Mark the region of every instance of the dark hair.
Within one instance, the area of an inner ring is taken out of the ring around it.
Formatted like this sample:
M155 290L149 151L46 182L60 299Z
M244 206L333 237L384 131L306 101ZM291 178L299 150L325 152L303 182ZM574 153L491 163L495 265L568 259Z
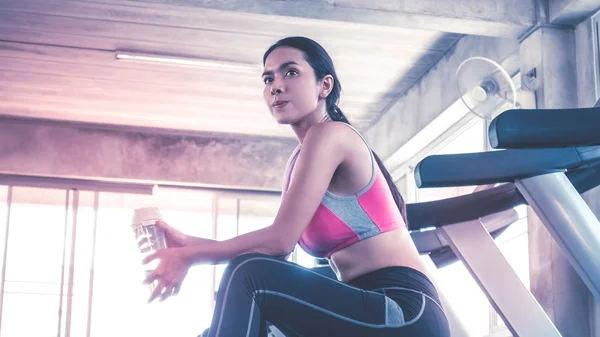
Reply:
M326 110L331 120L343 122L350 125L350 123L342 111L337 105L341 94L341 85L339 81L331 58L322 46L309 38L296 36L282 39L273 44L265 53L263 57L263 66L269 54L278 47L289 47L297 49L303 52L304 58L313 69L317 80L321 80L327 75L332 75L334 82L333 88L326 100ZM388 184L395 202L406 224L408 225L406 211L406 205L397 187L383 163L377 155L372 151L374 157Z

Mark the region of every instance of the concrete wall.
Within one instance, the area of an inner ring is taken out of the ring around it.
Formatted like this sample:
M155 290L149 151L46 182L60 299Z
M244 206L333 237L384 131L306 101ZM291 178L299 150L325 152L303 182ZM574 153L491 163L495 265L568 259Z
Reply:
M593 43L592 20L588 19L578 25L575 30L576 52L577 74L578 102L579 107L592 107L597 100L595 90L595 77L594 58Z
M595 102L595 79L591 20L587 19L573 28L540 28L521 43L521 71L526 73L535 67L538 77L527 85L535 89L537 108L546 108L591 107ZM564 255L535 213L529 210L528 215L531 290L541 305L563 335L576 337L597 336L600 331L598 299L594 299L585 285L566 259ZM585 193L584 198L596 214L600 216L600 188Z
M518 58L519 44L516 39L493 38L477 36L465 36L422 78L420 82L413 87L402 97L388 109L384 115L365 132L365 136L375 151L383 158L388 158L460 97L456 87L456 71L462 61L473 56L484 56L504 65L511 74L518 69ZM473 72L470 78L464 79L467 81L481 78L480 74Z
M139 132L100 129L96 126L74 125L5 119L0 119L0 173L40 176L65 177L123 181L148 181L187 185L218 187L230 187L255 190L280 190L285 162L298 141L288 139L232 138L219 138L209 135L171 135L148 130Z
M595 70L593 65L595 61L594 59L592 25L591 18L577 25L575 32L577 69L578 107L591 107L597 100L595 89ZM590 328L591 336L600 336L600 299L595 299L591 295L589 299L590 315ZM589 191L582 196L595 214L600 218L600 186L593 190Z

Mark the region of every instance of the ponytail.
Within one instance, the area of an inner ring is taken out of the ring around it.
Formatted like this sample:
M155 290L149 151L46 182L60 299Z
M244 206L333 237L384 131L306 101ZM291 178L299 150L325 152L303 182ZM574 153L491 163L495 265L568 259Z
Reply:
M383 174L386 181L389 187L395 203L397 206L406 225L408 226L407 216L406 211L406 205L402 196L394 182L390 174L386 168L381 160L373 150L371 150L377 164ZM331 120L345 123L351 126L351 124L346 117L340 108L335 104L332 105L334 106L328 107L327 112Z

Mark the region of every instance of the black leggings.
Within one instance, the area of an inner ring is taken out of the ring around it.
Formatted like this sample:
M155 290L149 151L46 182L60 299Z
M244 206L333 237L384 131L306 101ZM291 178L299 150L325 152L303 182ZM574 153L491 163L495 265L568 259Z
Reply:
M450 336L448 323L440 304L436 290L427 277L418 271L407 267L388 267L366 274L347 284L338 281L315 271L284 260L260 254L246 254L234 258L229 264L223 276L218 293L211 328L204 332L201 336L218 337L266 337L267 322L275 326L287 336L327 337L344 336L395 337L410 336L445 337Z

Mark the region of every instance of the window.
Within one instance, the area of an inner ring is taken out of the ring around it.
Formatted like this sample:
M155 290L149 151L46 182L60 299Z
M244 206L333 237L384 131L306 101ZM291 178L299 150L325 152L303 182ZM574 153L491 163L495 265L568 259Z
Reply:
M114 327L118 326L124 335L134 335L157 336L163 335L179 336L199 334L202 328L209 325L212 309L212 268L208 266L195 266L191 268L183 284L179 295L164 302L146 303L150 293L150 287L140 284L144 277L140 255L136 245L131 227L132 213L134 209L151 205L156 205L161 209L161 213L166 222L184 233L209 238L213 237L212 214L212 195L188 190L159 189L155 196L120 193L100 193L98 212L98 224L96 242L95 276L94 280L91 321L92 337L109 335L114 332ZM168 321L170 324L147 324L148 321Z
M405 200L405 202L408 202L406 197L408 193L409 188L408 183L409 177L405 174L395 181L396 187L397 185L398 190Z
M487 125L484 119L475 118L464 128L452 137L440 147L428 155L443 154L455 154L481 152L486 150L486 136ZM445 199L471 193L476 186L463 186L459 187L435 188L425 188L417 189L417 198L418 202L424 202Z
M272 224L279 208L280 199L269 198L267 199L261 198L221 197L218 198L218 206L219 210L218 214L217 237L218 240L224 240L256 230L266 227ZM302 250L298 245L289 259L305 267L311 268L315 266L315 259ZM215 289L218 289L221 278L226 266L224 264L216 266L215 283Z
M530 289L529 274L529 262L527 212L527 205L520 205L515 208L519 215L519 219L511 225L501 234L497 237L495 241L504 256L510 265L526 288ZM490 332L499 331L505 324L492 307L490 313Z
M65 331L66 327L70 326L70 334L73 336L86 336L88 327L89 319L89 311L91 308L89 300L90 292L93 288L93 275L92 271L95 251L94 240L97 229L96 204L99 193L88 191L74 192L73 205L69 210L68 217L76 220L72 228L76 231L71 233L71 238L74 238L74 247L69 247L69 251L75 253L68 258L73 259L73 278L70 282L67 277L65 284L72 284L72 294L67 293L67 304L65 312L67 317L64 321L61 331ZM67 305L69 300L71 300L71 305Z
M257 199L252 195L222 197L213 192L188 189L158 188L154 195L85 191L0 185L0 255L6 263L6 278L0 280L4 290L0 297L1 318L0 337L67 336L101 337L114 334L118 328L118 335L171 336L196 336L209 326L213 311L215 291L224 266L195 266L190 269L179 295L164 302L146 303L150 293L149 287L141 283L144 276L139 253L131 227L132 211L137 208L156 205L160 208L165 221L182 232L195 236L223 240L271 224L279 205L279 196L263 196ZM303 260L305 264L314 264L313 258ZM166 320L169 324L147 324ZM10 234L5 241L6 228ZM31 317L35 317L35 324L31 324Z
M422 144L423 149L401 166L395 173L401 173L396 182L407 202L424 202L445 199L471 193L476 186L453 187L447 188L419 188L415 186L413 169L421 160L430 155L439 154L454 154L480 152L490 150L487 138L488 123L484 119L475 118L468 113L463 119L443 132L440 137L428 144ZM485 295L462 262L459 261L443 268L433 271L440 292L452 309L456 318L470 336L511 336L502 320L490 304ZM529 269L526 206L517 207L520 219L509 227L496 240L497 245L524 284L529 288Z
M592 17L592 29L594 56L595 61L594 62L595 76L596 100L600 99L600 11Z
M65 203L67 195L67 190L39 189L15 186L12 190L12 201L10 212L9 233L6 260L6 273L4 282L2 326L1 336L29 336L56 335L59 328L59 307L61 303L61 283L63 274L62 270L67 230ZM30 316L36 318L35 324L31 324Z
M0 185L0 270L4 270L5 262L6 235L7 226L8 220L8 214L9 192L9 187ZM5 281L4 278L0 278L0 290L1 292L4 288ZM0 310L2 307L2 297L0 297ZM2 319L0 315L0 320Z
M459 261L438 270L435 273L438 286L457 317L469 334L473 336L486 336L490 330L489 302L484 294L463 264ZM486 140L485 136L486 124L484 120L477 118L472 118L469 122L449 136L436 147L432 148L426 155L443 154L454 154L480 152L486 150ZM471 193L476 186L467 186L465 187L431 188L423 188L415 190L417 202L424 202L445 199Z

